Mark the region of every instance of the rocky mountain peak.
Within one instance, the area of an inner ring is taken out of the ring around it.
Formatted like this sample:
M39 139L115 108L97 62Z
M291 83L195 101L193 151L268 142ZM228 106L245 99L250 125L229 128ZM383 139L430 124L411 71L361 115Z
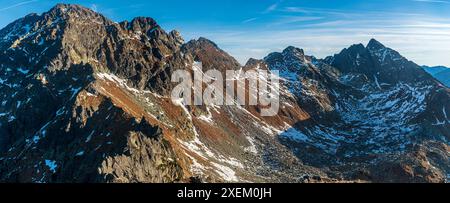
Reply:
M282 53L283 55L290 56L294 56L299 58L303 58L305 56L304 54L304 50L293 46L289 46L283 50Z
M380 42L374 39L371 39L365 48L362 44L353 45L348 48L342 50L339 54L335 54L334 56L326 58L325 62L345 73L362 74L369 78L373 78L374 81L389 84L395 84L401 82L413 82L419 80L416 78L421 78L425 81L432 81L432 79L416 64L403 57L400 53L384 45Z
M264 62L266 62L271 70L278 70L282 72L296 72L302 69L308 65L312 58L310 56L306 56L304 53L303 49L298 48L293 46L289 46L286 48L281 52L274 52L269 54L269 55L264 58Z
M251 58L246 62L245 66L251 66L256 65L263 62L263 61L258 59L252 58Z
M359 43L360 44L355 44L350 46L348 49L349 50L352 52L357 53L361 53L365 51L366 49L366 48L363 44Z
M249 70L254 69L268 70L268 67L264 60L252 58L250 58L243 67L244 72L245 71Z
M74 18L73 20L87 19L90 18L93 20L99 17L106 19L102 15L88 8L79 5L71 4L57 4L57 5L50 9L48 12L44 13L44 16L48 15L57 18L66 19L70 18Z
M124 21L120 24L124 26L124 29L136 32L147 33L149 33L157 29L160 29L159 25L157 23L153 18L147 17L137 17L131 20L131 22L125 21Z
M201 46L208 46L213 47L217 49L219 48L217 44L212 41L208 39L203 37L200 37L196 40L191 40L191 42L195 42L197 44Z
M181 34L178 30L172 30L169 34L172 38L176 40L176 42L177 42L181 45L185 42L184 39Z
M218 45L206 38L201 37L196 40L191 40L185 44L184 44L182 48L183 52L187 53L191 53L195 61L202 61L204 70L213 69L219 70L219 71L223 72L228 69L235 70L240 68L241 66L237 60L224 51L218 47Z
M27 70L29 74L47 70L51 72L70 69L72 65L90 65L96 71L107 71L117 75L121 78L127 78L132 85L140 89L151 88L159 88L160 92L169 91L162 87L169 84L168 75L175 68L184 68L185 59L180 52L181 46L184 42L179 32L175 31L167 33L161 28L154 19L147 17L138 17L129 22L115 23L102 15L90 9L78 5L66 4L59 4L41 15L30 15L12 23L0 31L0 50L7 50L1 57L2 61L8 62L10 67L17 67Z
M85 7L73 4L69 4L59 3L57 4L49 10L49 13L64 13L70 9L77 10L84 10L93 11Z
M367 45L367 47L366 48L370 50L379 50L387 48L380 42L375 39L372 38Z

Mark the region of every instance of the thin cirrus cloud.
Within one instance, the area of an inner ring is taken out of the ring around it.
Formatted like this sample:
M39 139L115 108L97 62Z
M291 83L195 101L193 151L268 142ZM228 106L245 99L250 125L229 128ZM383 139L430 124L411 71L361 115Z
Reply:
M252 22L258 19L257 17L253 17L255 18L250 18L242 21L242 23L245 23L243 24L247 23Z
M282 25L295 23L306 22L314 21L323 19L323 17L317 16L282 16L273 22L269 23L270 26L277 25Z
M279 6L282 2L283 4L283 0L278 0L276 3L272 4L266 8L263 12L264 13L269 13L276 10Z
M333 9L314 8L305 7L285 7L281 10L284 12L293 13L298 13L307 14L311 15L312 14L327 15L331 15L350 16L351 12L341 10Z

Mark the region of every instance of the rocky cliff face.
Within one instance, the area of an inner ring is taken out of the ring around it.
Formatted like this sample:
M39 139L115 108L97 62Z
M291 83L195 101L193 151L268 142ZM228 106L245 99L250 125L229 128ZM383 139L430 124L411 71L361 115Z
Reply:
M429 75L395 51L374 40L368 46L356 45L323 60L307 55L299 48L289 47L282 52L270 54L262 60L252 59L243 67L211 41L203 38L185 43L177 31L165 32L153 19L140 17L128 22L115 23L101 15L81 6L61 4L40 15L31 14L12 23L0 31L0 146L0 181L5 182L188 182L192 181L213 182L324 182L357 181L392 182L445 182L449 172L448 152L450 101L450 90L442 86ZM235 70L279 70L282 82L280 93L280 112L274 117L260 117L261 106L187 106L181 103L173 103L169 96L174 84L170 82L171 75L176 69L195 70L195 61L202 62L204 69Z
M80 6L60 4L42 15L30 15L11 24L2 30L1 59L5 62L1 64L2 86L1 147L2 157L1 176L4 181L37 182L101 182L105 181L118 182L168 182L179 181L185 178L170 143L164 138L161 128L150 122L130 92L151 91L164 95L171 84L167 81L174 67L182 67L186 59L181 56L180 49L182 42L177 32L165 33L151 18L137 18L130 22L114 23L101 15Z

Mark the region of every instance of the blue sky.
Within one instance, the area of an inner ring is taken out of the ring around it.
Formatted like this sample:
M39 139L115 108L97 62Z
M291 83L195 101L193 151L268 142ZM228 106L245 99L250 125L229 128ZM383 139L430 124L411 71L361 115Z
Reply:
M261 58L273 51L279 51L287 46L292 45L305 49L306 53L321 58L338 52L343 48L356 43L367 43L370 38L376 38L384 44L397 50L405 56L419 64L450 66L450 0L221 0L168 0L164 1L158 0L110 0L106 1L94 0L65 1L61 0L0 0L0 27L3 27L14 20L32 12L41 13L49 9L58 2L80 4L98 11L115 21L129 20L136 16L146 16L153 17L166 30L178 29L187 40L204 36L214 41L221 47L243 63L250 57Z

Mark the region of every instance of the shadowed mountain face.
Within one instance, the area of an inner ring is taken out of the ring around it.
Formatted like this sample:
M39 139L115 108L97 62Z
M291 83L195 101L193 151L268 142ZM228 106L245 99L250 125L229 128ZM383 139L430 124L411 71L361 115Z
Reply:
M305 55L302 49L290 47L279 53L271 53L262 60L252 59L243 67L232 57L212 42L203 38L185 43L178 31L165 32L152 18L138 17L129 22L114 23L102 15L80 6L61 4L40 15L31 14L12 23L0 31L0 176L0 182L301 182L338 182L357 181L380 182L446 182L449 175L450 101L450 90L432 77L416 64L375 40L371 40L368 45L354 45L333 56L321 59ZM178 69L193 71L195 62L202 62L204 70L217 69L222 72L229 70L279 70L281 79L280 94L280 111L274 117L260 117L260 106L188 106L170 101L170 93L175 84L170 82L172 73Z
M310 120L299 122L280 135L281 142L289 146L304 163L318 167L335 167L341 170L350 165L360 172L347 175L368 180L400 182L415 181L435 181L445 177L448 170L448 139L450 135L448 129L449 122L447 117L450 100L449 89L444 87L437 81L415 64L407 60L398 53L372 39L367 46L354 45L331 57L321 60L305 56L297 49L288 48L281 53L270 54L264 59L270 69L281 70L280 75L286 78L286 84L298 98L298 105L314 116ZM444 166L443 172L429 171L411 180L405 178L420 170L417 166L427 164L419 164L425 157L428 162ZM426 155L432 151L440 155L432 158ZM395 170L395 173L384 173L388 170ZM423 154L421 159L417 158L418 154Z
M412 82L431 80L430 76L423 71L418 65L408 60L402 56L396 51L385 46L374 39L372 39L365 48L362 44L354 45L341 51L340 53L326 59L327 62L331 65L338 68L341 72L351 72L364 74L373 79L377 79L381 83Z

